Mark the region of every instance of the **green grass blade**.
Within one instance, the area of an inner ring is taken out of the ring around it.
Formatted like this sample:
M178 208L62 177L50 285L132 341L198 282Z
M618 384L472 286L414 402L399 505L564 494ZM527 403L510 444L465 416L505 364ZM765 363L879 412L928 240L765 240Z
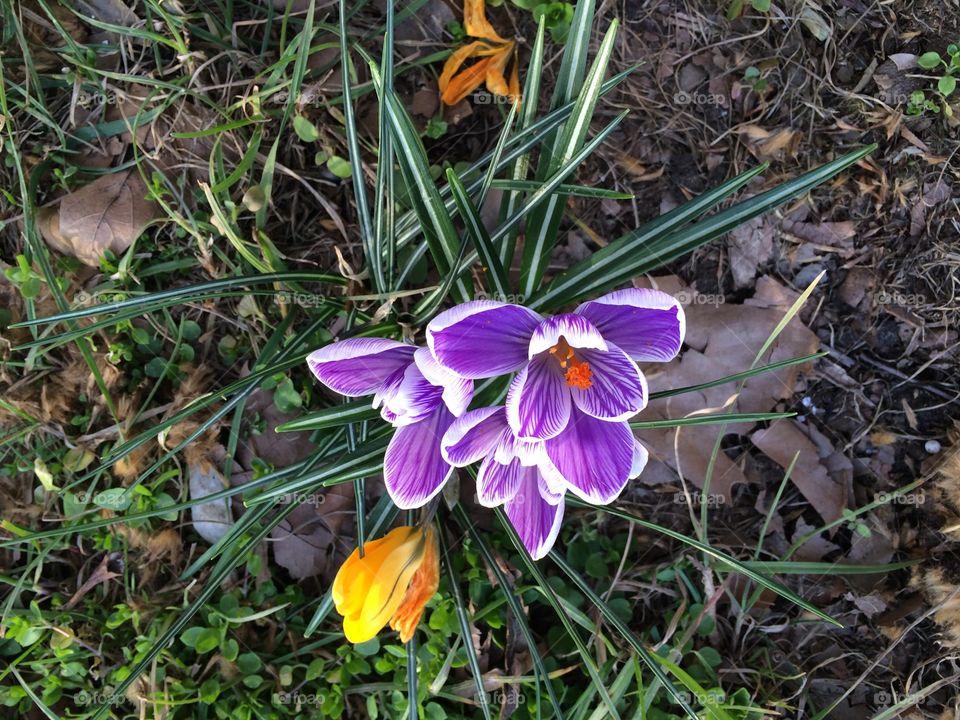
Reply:
M675 231L651 241L642 253L636 251L636 238L620 246L621 239L604 248L586 262L595 269L590 274L582 273L583 262L564 274L566 288L576 288L563 296L565 303L605 290L645 272L651 271L726 233L749 220L811 190L857 162L875 149L877 145L870 145L814 169L793 180L741 202L685 228ZM589 262L602 254L605 270L597 273L596 264ZM621 261L619 265L610 265L609 259L616 255ZM579 285L569 286L571 276L578 278ZM544 303L542 297L535 305L540 308ZM616 246L616 251L609 250Z
M603 188L597 188L580 185L560 184L554 192L558 195L568 197L578 197L592 199L630 200L635 197L632 193L610 190ZM535 181L517 180L494 180L491 185L494 189L530 192L537 190L541 184Z
M736 571L745 575L755 582L777 594L832 625L842 628L841 624L818 609L778 582L769 578L730 556L706 544L673 530L645 520L639 517L610 506L596 506L583 502L576 498L568 496L567 502L577 506L596 509L636 524L679 541L696 549Z
M456 568L451 558L450 551L443 528L439 528L437 533L441 554L446 568L451 590L456 608L458 621L469 668L477 691L477 699L482 711L485 720L490 720L491 716L489 700L484 685L483 677L473 640L473 633L464 598L460 586L460 582Z
M347 22L347 0L339 0L339 37L340 43L343 108L348 153L351 171L354 199L356 205L361 239L373 287L378 293L386 290L383 265L383 258L376 245L372 221L368 203L365 179L352 98L352 69ZM392 62L388 68L392 76ZM385 36L385 44L389 40ZM392 2L388 2L391 6L392 16Z
M643 256L643 246L655 238L683 226L709 210L737 191L767 168L765 164L742 174L634 230L606 246L562 273L534 297L529 304L532 309L551 310L573 301L579 294L579 287L585 283L601 284L603 277L617 272L626 263L636 256Z
M477 546L487 566L497 579L499 587L514 616L528 646L538 680L535 684L537 699L536 708L540 708L540 682L545 686L550 704L557 719L562 720L565 716L561 709L547 671L523 609L513 591L511 582L506 576L485 539L476 529L474 524L459 502L452 511L461 529L466 531Z
M326 273L304 272L290 272L268 273L260 275L221 279L177 288L157 291L141 297L62 312L46 317L26 320L9 327L30 327L38 325L58 323L103 314L131 309L138 309L156 304L158 308L193 300L200 299L206 295L216 295L224 291L247 286L289 282L314 282L344 285L346 281L343 277Z
M397 145L397 155L405 180L411 190L409 194L418 212L427 241L440 274L445 276L453 266L460 244L458 234L440 196L439 192L430 175L426 152L409 116L394 94L383 98L390 122L392 135ZM459 302L466 301L473 295L464 281L458 278L453 291Z
M673 699L681 706L690 718L697 720L697 716L653 658L651 653L640 640L609 606L567 562L556 550L552 549L548 555L574 583L579 589L601 613L608 622L616 629L638 654L641 659L670 694Z
M811 354L772 363L696 385L655 392L650 394L650 399L663 398L687 393L700 391L732 382L748 379L756 375L781 369L795 365L814 361L827 355L826 350Z
M570 117L565 124L551 152L542 158L549 160L544 177L553 175L557 169L570 162L584 144L599 97L600 89L612 52L617 34L618 22L614 20L607 31L584 83ZM539 288L547 267L556 239L565 204L561 196L551 195L545 204L531 215L524 245L519 290L522 295L531 298ZM570 82L578 82L579 57L581 37L576 28L572 28L564 61L573 57L569 70ZM584 63L586 50L589 45L589 28L582 49ZM577 14L593 3L581 1L578 5ZM558 81L558 93L562 88L563 76ZM561 76L565 73L562 65Z
M646 429L665 428L694 425L705 425L735 423L751 423L783 419L796 416L796 412L787 412L785 413L740 413L705 415L654 421L639 421L631 422L630 426L634 429Z
M372 408L369 400L353 400L348 402L319 411L305 415L277 426L276 433L323 429L338 427L352 423L373 420L380 416L376 409Z
M604 679L600 677L596 659L592 657L586 645L559 602L551 585L529 553L501 508L497 508L495 512L502 527L506 532L529 572L534 578L546 600L552 606L557 617L576 646L582 662L588 673L596 690L600 695L609 717L620 718L615 705L607 690Z
M520 209L497 228L491 235L491 242L495 245L502 243L512 230L525 218L530 215L542 204L554 197L553 192L569 174L573 172L579 163L593 154L596 149L619 125L627 115L625 111L620 114L588 143L568 162L563 165L550 179L539 185L539 189L531 195ZM464 263L460 265L459 272L466 272L478 258L477 253L470 253ZM527 220L528 224L532 224L534 220Z
M447 175L448 183L451 188L461 216L464 221L467 231L474 243L481 261L485 268L490 287L499 298L504 299L511 293L506 273L495 250L490 237L477 210L459 179L452 169L447 169Z

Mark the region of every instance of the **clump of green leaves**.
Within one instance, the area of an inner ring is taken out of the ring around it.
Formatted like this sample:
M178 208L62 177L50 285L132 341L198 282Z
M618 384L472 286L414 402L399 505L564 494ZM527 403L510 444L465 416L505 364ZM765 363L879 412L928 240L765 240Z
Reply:
M940 72L939 76L931 78L936 80L936 88L919 89L910 94L907 104L907 115L921 115L925 112L939 113L942 107L945 116L952 117L953 111L949 99L957 89L957 77L960 73L960 44L950 44L947 48L945 57L934 51L926 52L918 58L918 64L923 70Z

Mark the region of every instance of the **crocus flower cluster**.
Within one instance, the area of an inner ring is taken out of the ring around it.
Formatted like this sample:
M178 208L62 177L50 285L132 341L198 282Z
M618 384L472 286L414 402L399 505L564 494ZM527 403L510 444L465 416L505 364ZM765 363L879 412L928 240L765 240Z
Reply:
M384 473L387 492L401 509L421 507L439 492L454 469L479 462L477 492L480 503L490 507L502 506L533 558L542 558L554 544L561 523L566 491L594 504L609 504L646 465L647 453L634 436L627 421L648 404L648 386L637 362L667 362L679 353L685 330L684 312L674 297L656 290L630 288L584 303L572 312L546 318L523 306L488 300L465 302L437 316L426 328L426 347L418 348L389 339L359 338L331 344L312 353L307 360L316 377L331 389L348 396L371 395L383 418L397 428L386 452ZM469 409L473 396L473 380L513 374L504 406Z

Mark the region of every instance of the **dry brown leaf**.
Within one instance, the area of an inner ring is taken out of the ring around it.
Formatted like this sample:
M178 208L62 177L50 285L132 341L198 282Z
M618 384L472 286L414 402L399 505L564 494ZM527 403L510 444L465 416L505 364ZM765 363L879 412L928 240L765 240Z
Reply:
M686 349L679 359L666 366L653 366L646 368L652 389L663 390L698 384L706 380L740 372L751 365L757 352L797 295L770 278L757 279L757 294L745 304L688 304L685 308L687 323ZM766 412L772 410L779 400L792 397L799 375L810 366L798 365L748 378L733 408L735 412ZM719 425L684 426L679 432L679 465L684 477L699 487L703 484L712 450L720 429ZM676 419L706 408L723 406L737 388L734 382L704 390L651 401L640 420ZM810 354L820 346L817 336L796 320L787 326L759 364L764 364ZM674 450L675 428L638 431L637 435L652 452L654 457L677 470L677 454ZM746 480L740 465L722 452L718 454L711 482L711 492L730 498L732 485ZM673 276L656 279L659 288L676 295L680 283ZM729 425L725 433L746 433L750 426ZM691 298L703 298L687 289L684 293Z
M800 131L788 127L769 131L757 125L751 124L739 127L738 132L750 151L759 159L763 160L795 156L802 137Z
M282 501L299 503L299 507L295 510L271 532L273 553L275 561L297 579L320 575L326 580L332 580L336 571L354 544L354 505L352 484L343 484L301 495L286 497Z
M733 276L735 288L739 289L752 286L757 272L758 266L768 261L773 251L773 227L765 216L761 216L739 226L730 232L727 241L731 271Z
M825 538L822 533L817 533L811 537L798 548L795 554L795 559L803 561L822 561L824 557L841 549L838 545ZM798 517L794 531L791 537L791 543L796 543L802 538L817 529L804 521L803 517Z
M191 515L195 531L210 544L214 544L229 531L233 524L233 518L229 500L225 498L196 505L191 508ZM208 496L227 488L226 480L211 462L200 462L189 466L189 493L192 500Z
M803 240L814 243L848 249L852 249L853 245L850 241L856 236L857 230L856 224L852 221L814 223L808 222L795 222L785 218L783 222L783 230Z
M63 607L64 612L70 611L96 586L121 576L123 563L121 553L114 552L105 554L94 572L77 590Z
M138 22L137 14L120 0L76 0L77 9L84 15L112 25L131 26Z
M37 215L38 226L47 244L59 252L75 257L86 265L98 268L100 259L106 250L119 254L125 251L137 238L151 221L162 216L159 206L154 201L146 199L148 189L136 169L129 170L102 176L85 186L61 198L58 207L45 208Z
M934 182L924 183L922 192L918 202L913 203L910 212L910 237L919 237L925 229L928 211L932 208L951 199L952 195L952 186L942 178Z
M825 466L821 463L818 448L792 421L773 422L770 427L756 431L751 436L751 441L762 451L784 469L788 468L795 454L799 451L799 457L791 475L790 480L800 491L825 522L831 522L840 518L846 503L845 488L831 478Z

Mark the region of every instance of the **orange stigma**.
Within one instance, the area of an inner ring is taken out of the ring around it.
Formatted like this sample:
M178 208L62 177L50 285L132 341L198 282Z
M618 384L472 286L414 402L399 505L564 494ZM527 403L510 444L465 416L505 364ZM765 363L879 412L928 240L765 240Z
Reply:
M575 355L574 351L562 336L556 345L550 348L549 352L557 357L561 368L566 370L565 378L568 385L579 389L589 389L592 385L592 372L587 362L578 360Z

